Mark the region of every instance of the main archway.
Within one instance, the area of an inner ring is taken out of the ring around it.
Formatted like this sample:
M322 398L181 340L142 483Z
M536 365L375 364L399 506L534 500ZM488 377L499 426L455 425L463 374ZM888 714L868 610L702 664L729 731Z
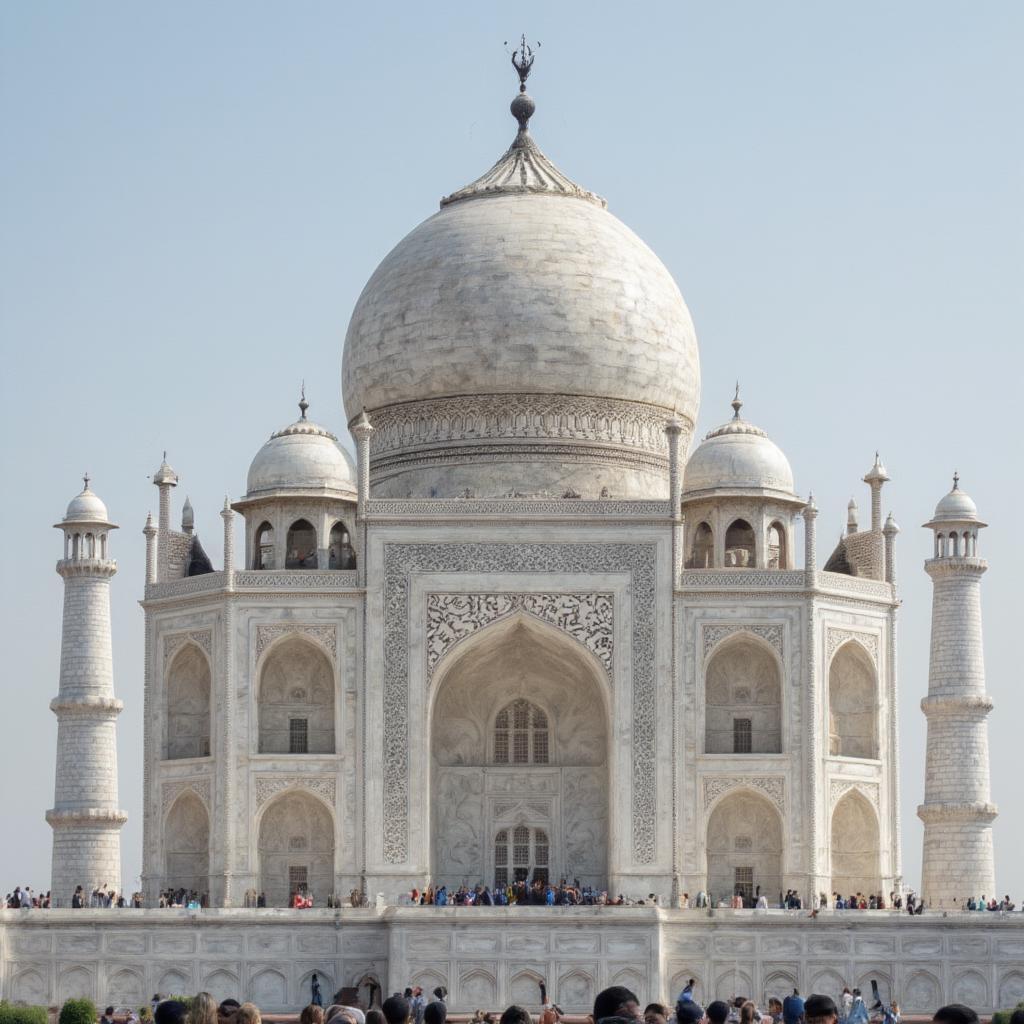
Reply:
M607 683L604 670L588 651L562 631L525 613L492 624L462 643L437 667L431 716L431 857L434 882L451 886L567 878L588 885L606 887L608 874L608 737Z

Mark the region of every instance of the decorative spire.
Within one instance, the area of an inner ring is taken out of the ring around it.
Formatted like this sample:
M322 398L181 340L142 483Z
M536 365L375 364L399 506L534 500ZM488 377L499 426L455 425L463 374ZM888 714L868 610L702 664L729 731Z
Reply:
M305 393L304 380L302 380L301 387L300 402L298 403L301 415L300 418L304 422L307 418L307 411L309 407L309 404L306 400Z
M535 102L526 92L526 80L532 68L539 42L530 48L523 35L519 45L512 55L512 63L520 80L520 89L509 107L519 126L517 134L508 150L489 171L471 183L443 198L440 204L442 208L459 201L482 198L489 196L535 194L582 199L604 208L608 205L604 199L584 189L570 179L547 158L530 136L527 124L535 111Z
M731 404L734 411L733 420L740 420L740 411L743 405L739 392L740 392L740 387L739 382L737 379L735 390L734 398Z
M84 487L84 491L89 491L91 478L87 470L83 476Z
M958 471L955 470L953 477L953 490L955 491L959 490L959 479L960 479Z

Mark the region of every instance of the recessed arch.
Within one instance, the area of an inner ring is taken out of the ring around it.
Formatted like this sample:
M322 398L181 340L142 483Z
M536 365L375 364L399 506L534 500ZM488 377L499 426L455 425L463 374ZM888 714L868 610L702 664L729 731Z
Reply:
M779 520L773 520L767 529L767 568L784 570L790 568L786 528L783 522Z
M276 568L275 557L275 547L274 526L268 521L263 521L257 528L254 535L254 544L252 562L253 570L270 570Z
M315 905L323 906L334 890L334 810L310 791L291 788L270 801L259 817L257 833L260 889L266 896L267 906L281 907L290 905L296 892L312 895Z
M164 888L194 892L200 896L209 891L209 815L204 804L192 790L188 789L181 793L173 803L165 819L163 848L165 857Z
M869 801L857 789L851 789L837 803L832 813L830 835L832 874L832 891L846 897L862 894L865 898L881 892L880 850L880 833L877 815Z
M864 646L855 639L845 641L836 651L829 666L829 747L831 755L871 759L878 759L878 682L874 662Z
M903 1013L929 1014L934 1013L935 1009L942 1005L941 985L938 978L930 972L923 970L915 970L902 984L902 999L899 1000ZM1003 1005L1015 1005L1010 1002Z
M782 671L777 652L759 637L742 631L729 636L714 648L705 665L705 752L718 754L782 753Z
M708 820L706 839L707 888L713 900L727 899L738 892L748 901L753 900L760 892L771 898L782 889L783 830L781 817L776 807L764 796L750 789L740 788L729 791L713 805Z
M602 888L607 884L609 719L607 673L594 656L566 632L520 611L481 628L447 654L436 667L428 708L431 784L432 876L436 884L493 883L496 877L497 838L501 830L521 826L548 836L548 877L568 875ZM502 712L520 700L541 711L547 724L548 761L495 763L496 725ZM523 820L508 820L508 806L531 784L534 792ZM505 785L512 787L501 800L489 795ZM491 781L488 793L483 792L484 766Z
M287 532L285 554L285 569L318 568L317 535L315 527L306 519L298 519L292 523Z
M167 760L209 756L211 732L211 670L208 658L198 645L190 641L174 654L167 673L166 690L165 750Z
M729 567L752 568L756 566L756 542L754 529L746 519L738 518L732 521L725 534L725 565Z
M329 536L328 569L351 570L357 568L356 552L351 542L351 534L346 524L340 520L336 520L331 528Z
M258 753L303 754L333 754L335 750L335 674L331 662L322 648L303 634L293 632L275 642L260 659L258 678Z
M702 521L695 529L692 540L690 554L686 568L699 569L711 568L714 564L714 537L712 528L706 521Z

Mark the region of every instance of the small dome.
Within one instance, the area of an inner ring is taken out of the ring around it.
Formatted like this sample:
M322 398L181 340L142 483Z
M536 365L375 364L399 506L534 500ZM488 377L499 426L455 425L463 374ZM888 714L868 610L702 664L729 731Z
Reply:
M65 522L109 524L108 511L104 503L89 487L90 478L86 474L83 489L69 504L65 516Z
M795 498L793 475L787 458L762 429L742 419L738 413L742 405L738 397L733 401L734 415L733 419L709 433L689 458L684 471L683 494L688 497L711 491L772 491L787 498Z
M272 435L253 459L247 475L247 498L280 491L325 493L354 498L356 494L356 473L353 460L341 447L336 436L306 418L307 404L304 397L300 403L300 419Z
M953 487L951 491L939 501L936 507L933 519L935 521L967 521L978 520L978 510L974 501L963 491L959 487L959 476L955 473Z

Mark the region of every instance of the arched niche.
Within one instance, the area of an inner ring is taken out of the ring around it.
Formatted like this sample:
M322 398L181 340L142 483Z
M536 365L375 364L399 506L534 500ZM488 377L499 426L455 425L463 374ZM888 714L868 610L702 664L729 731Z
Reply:
M548 837L548 877L578 877L582 884L606 886L608 870L608 766L609 722L607 681L604 669L585 648L558 628L521 613L485 627L451 651L435 670L430 718L432 871L435 884L494 883L497 840L500 832L524 828ZM525 701L532 728L544 717L548 760L538 760L537 731L527 749L531 761L498 761L500 723L515 724L501 715ZM484 767L489 789L484 791Z
M328 569L352 570L357 568L356 557L356 552L351 542L351 535L345 523L338 521L332 526L329 537Z
M333 667L325 654L317 645L301 636L293 635L278 642L266 653L260 667L258 689L259 753L304 754L333 754L335 750L335 684Z
M829 728L830 754L841 756L874 759L878 758L878 711L877 678L874 665L866 650L857 641L849 640L838 649L829 668Z
M767 542L767 568L784 570L790 568L785 524L775 519L768 527Z
M211 673L208 659L197 645L188 643L177 652L171 662L167 676L166 759L176 759L209 756L211 731Z
M866 898L873 894L879 894L882 888L880 866L881 855L878 817L868 800L856 790L850 790L837 803L832 814L830 841L832 872L832 891L846 897L860 893Z
M252 564L253 570L270 570L276 568L274 546L274 529L271 523L264 520L256 529L254 537L254 546Z
M269 804L259 820L258 847L260 891L265 893L267 906L275 907L289 906L297 890L312 895L315 905L324 906L327 898L334 890L334 827L333 814L318 798L301 790L291 790L277 797Z
M714 563L714 541L713 532L708 522L701 522L694 532L691 548L690 556L687 561L687 568L696 569L703 569L712 567Z
M753 636L738 633L719 644L705 666L705 752L712 754L782 753L782 691L780 666L774 652Z
M164 888L182 889L202 895L209 892L209 817L205 806L196 794L190 790L185 790L174 802L164 824L164 841L165 861Z
M285 554L285 569L317 568L318 563L317 540L316 528L307 520L299 519L292 523L287 532Z
M759 890L771 900L776 898L782 887L782 821L779 812L765 797L746 790L730 792L715 805L708 822L706 846L708 891L715 901L733 896L738 890L747 900L754 898Z
M725 565L729 567L752 568L756 566L756 541L753 527L744 519L738 518L729 525L725 537Z

